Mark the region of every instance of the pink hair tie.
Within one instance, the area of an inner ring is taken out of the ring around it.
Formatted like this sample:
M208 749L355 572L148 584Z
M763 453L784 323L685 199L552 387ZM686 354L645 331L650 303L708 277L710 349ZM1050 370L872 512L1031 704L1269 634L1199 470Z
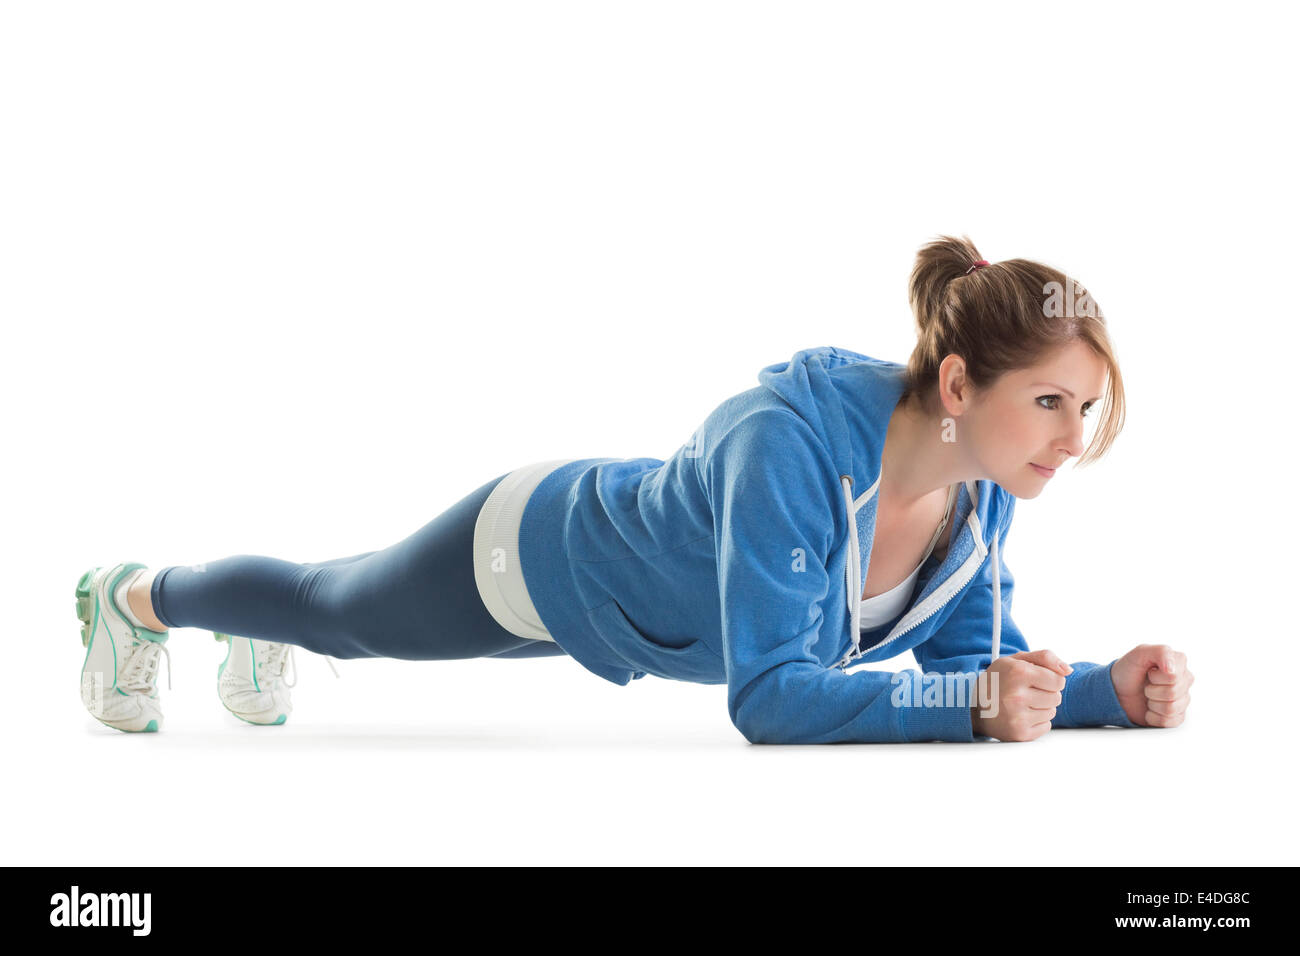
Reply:
M987 261L982 259L977 261L966 271L965 275L969 275L973 271L979 267L991 264Z

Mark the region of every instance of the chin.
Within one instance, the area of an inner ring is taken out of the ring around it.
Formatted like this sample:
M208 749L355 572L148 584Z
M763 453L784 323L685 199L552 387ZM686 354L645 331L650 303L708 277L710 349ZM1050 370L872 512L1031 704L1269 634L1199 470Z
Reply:
M994 479L997 484L1017 499L1034 499L1040 495L1050 479L1043 479L1026 466L1026 470L1032 473L1028 476L1019 476L1014 480L1006 480Z

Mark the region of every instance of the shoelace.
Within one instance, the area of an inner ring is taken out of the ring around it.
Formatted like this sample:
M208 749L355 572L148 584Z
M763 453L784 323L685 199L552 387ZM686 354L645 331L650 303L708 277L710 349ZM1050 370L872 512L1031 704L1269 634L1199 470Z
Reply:
M266 645L266 660L258 663L271 679L280 679L284 681L286 687L295 687L298 674L293 645L285 643L269 642ZM294 678L293 682L289 682L284 676L286 668L286 660L291 666ZM336 678L340 676L330 657L324 656Z
M264 674L272 680L280 679L284 680L285 686L291 688L296 685L297 676L296 659L293 652L293 645L273 642L265 645L265 662L259 662ZM291 664L294 676L293 682L289 682L284 676L287 662Z
M123 676L119 679L118 686L129 693L148 693L152 688L157 675L160 656L167 656L168 690L172 690L170 668L170 656L165 643L136 638L133 642L133 651L123 670Z
M289 665L292 669L294 678L292 683L285 679L286 686L291 688L296 685L297 677L297 672L296 659L293 649L293 645L281 645L277 662L278 672L283 673L286 666L286 656Z

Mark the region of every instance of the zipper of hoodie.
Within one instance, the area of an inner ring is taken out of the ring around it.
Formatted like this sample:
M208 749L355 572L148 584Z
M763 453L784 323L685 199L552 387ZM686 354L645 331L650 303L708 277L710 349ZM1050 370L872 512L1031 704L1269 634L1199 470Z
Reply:
M988 553L988 548L978 541L979 546L966 563L971 569L949 597L936 603L931 609L904 628L893 633L884 640L867 649L873 651L885 646L914 629L926 621L957 596L974 578ZM835 666L844 671L867 652L861 648L860 642L855 642L851 648ZM963 571L959 570L950 577L949 582Z
M914 629L934 615L965 588L978 572L990 550L983 542L982 528L976 516L978 500L973 497L971 511L965 522L971 525L973 517L972 535L976 547L963 565L931 594L929 600L955 578L965 572L965 576L957 587L945 598L934 603L932 608L901 630L897 630L868 650L874 651L885 646ZM866 655L860 645L861 635L856 640L850 635L850 648L837 663L835 667L845 672L851 664Z

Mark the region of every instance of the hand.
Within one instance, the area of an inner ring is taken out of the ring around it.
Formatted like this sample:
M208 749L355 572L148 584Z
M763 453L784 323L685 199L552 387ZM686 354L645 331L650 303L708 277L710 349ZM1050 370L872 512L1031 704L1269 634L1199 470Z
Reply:
M1166 645L1143 644L1136 647L1114 662L1110 669L1112 683L1119 701L1130 721L1139 726L1174 727L1183 722L1190 697L1188 691L1195 677L1186 667L1186 655Z
M1057 708L1061 702L1066 676L1073 669L1048 649L1021 652L998 658L980 676L981 699L989 699L988 673L996 673L996 715L981 716L978 702L971 710L973 732L1005 741L1026 741L1036 739L1049 731ZM990 711L994 702L990 701Z

